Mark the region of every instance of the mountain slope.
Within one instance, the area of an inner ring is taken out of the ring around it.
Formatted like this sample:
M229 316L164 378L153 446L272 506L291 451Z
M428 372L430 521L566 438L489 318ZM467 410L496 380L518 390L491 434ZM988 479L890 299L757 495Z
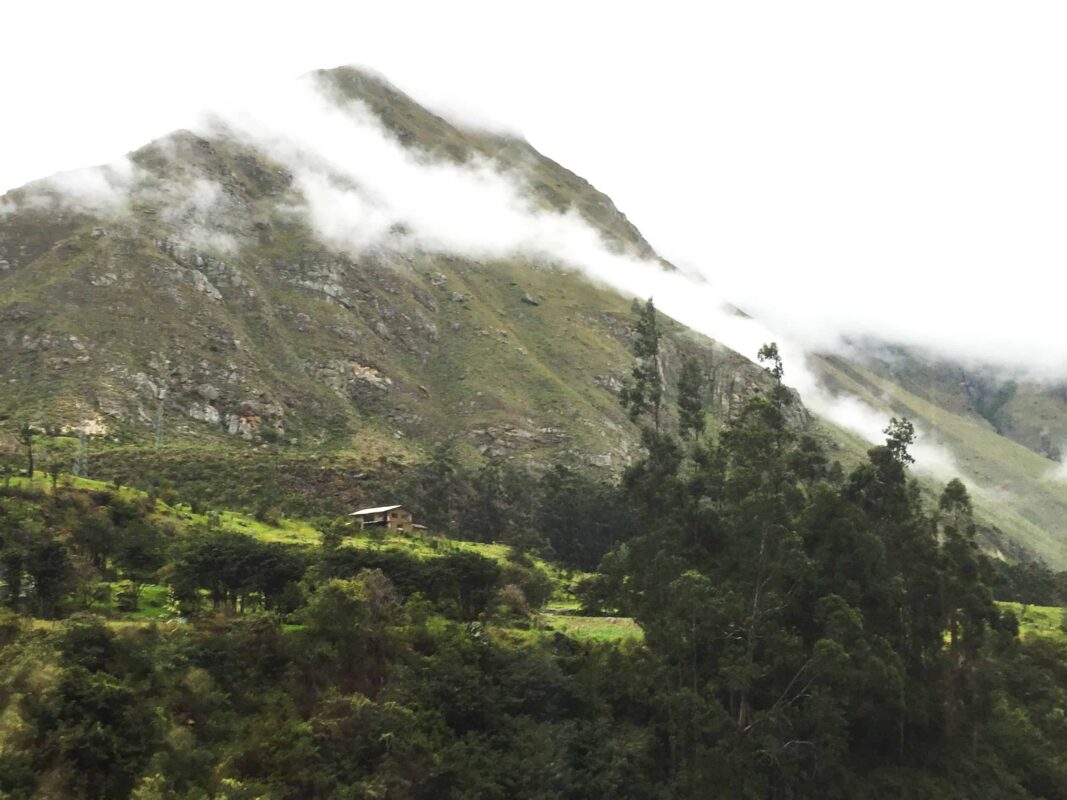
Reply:
M946 449L954 462L949 468L969 481L988 544L1007 556L1036 555L1059 569L1067 567L1067 483L1055 477L1058 465L1034 447L1025 446L1026 436L1013 436L999 429L981 412L989 407L976 404L976 385L995 387L994 379L944 362L925 361L912 353L905 362L895 357L892 363L869 352L848 358L823 356L814 361L825 386L835 393L858 397L886 415L905 416L914 421L930 441ZM1024 406L1004 402L995 413L1025 419L1030 427L1037 422ZM1051 405L1048 391L1032 384L1019 393L1024 397L1036 397ZM985 397L996 394L987 387ZM1067 414L1052 419L1067 419Z
M5 196L0 224L0 327L11 357L0 363L0 414L46 427L85 427L121 442L149 444L159 432L163 442L243 443L352 453L365 458L416 458L433 442L455 437L464 451L547 459L561 457L619 468L633 451L637 434L617 402L617 386L629 369L630 302L616 293L530 257L466 257L417 248L372 247L357 253L325 240L306 217L291 210L305 200L293 172L257 145L220 129L208 134L177 133L131 154L128 164L28 185ZM379 78L346 68L318 75L319 84L339 109L354 101L373 111L390 134L424 163L490 162L523 178L530 202L547 213L574 209L613 250L647 258L652 248L606 197L520 140L460 129L427 111ZM665 320L664 370L671 382L683 351L700 351L715 367L719 379L708 396L718 412L765 380L760 370L743 357Z

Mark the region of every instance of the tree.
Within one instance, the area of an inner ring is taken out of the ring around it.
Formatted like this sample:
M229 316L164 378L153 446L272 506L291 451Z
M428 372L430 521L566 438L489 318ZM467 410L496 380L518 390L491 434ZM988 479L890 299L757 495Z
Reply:
M18 474L18 470L14 461L8 458L6 454L0 452L0 478L2 478L4 488L10 487L10 477Z
M34 596L37 602L37 615L48 618L53 617L60 600L72 590L70 585L74 572L67 547L55 538L47 538L36 542L29 548L25 561L25 569L33 584Z
M78 477L88 477L88 445L87 441L88 437L84 425L78 429L78 441L71 469L72 474Z
M0 570L5 588L5 603L11 609L18 610L22 599L24 574L26 570L26 562L35 543L43 535L44 527L39 507L31 504L20 504L12 500L0 499Z
M625 495L620 488L560 464L556 464L542 475L537 484L536 501L531 521L539 537L546 540L554 556L566 566L588 571L595 570L603 557L615 545L632 537L634 530L633 516Z
M47 722L56 729L53 735L66 768L63 772L70 783L70 796L97 798L127 797L155 747L160 734L154 709L144 703L138 692L111 674L91 671L78 666L63 670L58 683L55 716Z
M706 424L703 398L704 376L697 358L690 355L683 360L678 386L679 433L684 438L690 435L697 439L703 432Z
M659 351L660 335L654 303L651 297L640 310L636 326L632 350L635 360L631 379L624 387L620 395L620 401L624 408L628 409L631 420L636 422L643 414L652 414L654 428L659 429L663 390L659 361Z
M27 477L32 482L34 475L34 453L33 446L35 434L35 430L29 423L25 423L19 430L17 436L19 443L23 445L26 449L27 469Z
M472 483L473 494L466 518L466 533L481 541L498 541L505 538L508 529L507 498L504 484L503 467L497 459L488 459L474 476Z
M915 441L915 429L913 424L906 418L899 419L892 417L888 426L882 432L887 435L886 446L894 459L902 465L909 465L914 463L914 459L907 450Z
M50 478L53 501L53 503L58 502L57 493L58 478L62 472L62 463L57 460L51 460L47 465L47 471Z
M762 364L767 364L765 368L776 381L780 384L784 374L784 368L777 344L773 342L762 345L757 354L757 360Z
M153 525L141 522L129 525L123 531L114 558L114 562L124 575L137 583L146 583L153 579L156 573L166 561L165 541L160 531Z
M325 552L333 552L341 545L345 535L351 532L348 519L327 519L320 520L316 527L320 533L322 546Z
M426 525L433 530L445 532L452 530L455 524L455 510L463 481L460 468L457 463L452 441L436 444L431 460L419 471L418 485L415 490L422 518Z
M143 522L135 522L125 527L114 555L114 563L132 584L133 588L134 606L143 585L153 580L156 574L166 561L165 543L158 529L151 525Z
M949 723L954 723L963 706L974 704L975 696L975 666L990 627L998 617L991 593L983 581L990 570L975 541L975 529L971 500L963 482L954 478L945 488L939 500L938 511L941 536L940 547L942 627L949 635L947 683Z
M76 546L91 562L97 568L104 569L117 544L118 536L115 525L110 516L102 508L79 514L73 533L73 538Z

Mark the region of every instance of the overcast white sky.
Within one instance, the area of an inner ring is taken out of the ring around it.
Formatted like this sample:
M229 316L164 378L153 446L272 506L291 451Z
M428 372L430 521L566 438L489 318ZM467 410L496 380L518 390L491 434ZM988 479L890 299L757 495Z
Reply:
M302 3L240 2L123 3L6 3L0 11L0 191L55 171L104 162L193 120L201 109L318 68L353 62L373 67L419 99L474 120L518 130L538 148L605 190L667 258L699 268L737 303L809 345L846 331L935 344L954 353L1020 362L1067 377L1067 341L1062 320L1067 252L1067 8L1061 3L916 2L574 3Z

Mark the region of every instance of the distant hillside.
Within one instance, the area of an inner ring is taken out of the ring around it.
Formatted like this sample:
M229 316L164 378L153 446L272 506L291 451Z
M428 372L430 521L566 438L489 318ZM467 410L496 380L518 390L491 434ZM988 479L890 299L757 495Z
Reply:
M870 346L850 358L824 357L814 361L825 385L835 392L856 396L888 415L907 416L953 456L960 473L972 484L980 519L986 528L985 541L1006 557L1035 554L1061 569L1067 566L1067 481L1056 477L1060 464L1049 455L1067 428L1067 407L1058 388L1008 381L989 371L967 368L903 349L880 345Z

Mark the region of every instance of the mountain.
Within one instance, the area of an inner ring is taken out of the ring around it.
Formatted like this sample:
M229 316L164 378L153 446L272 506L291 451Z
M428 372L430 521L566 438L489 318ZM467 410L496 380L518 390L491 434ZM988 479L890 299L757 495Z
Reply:
M618 403L618 390L631 369L632 300L573 271L536 246L475 248L452 231L474 227L479 239L500 240L517 218L496 215L496 206L519 201L548 237L560 227L591 235L581 246L671 269L609 198L517 137L463 127L431 112L377 75L346 67L312 74L314 105L272 109L277 117L317 114L316 127L341 131L329 142L282 140L234 116L152 142L118 163L37 181L0 197L0 334L8 356L0 361L0 416L9 429L26 422L54 434L82 430L91 435L92 465L107 476L161 469L170 480L189 480L189 462L269 494L275 484L239 465L277 463L271 479L344 492L361 470L424 460L438 442L451 441L462 458L501 457L542 465L558 460L619 472L637 452L639 433ZM879 345L812 362L828 390L861 398L885 417L906 415L947 449L975 489L985 545L1009 558L1036 556L1067 567L1067 485L1054 479L1056 449L1067 437L1064 391L1004 380L898 348ZM661 315L664 331L661 366L670 393L685 354L698 355L708 369L705 399L715 424L768 379L748 358ZM869 443L824 419L814 424L799 404L795 422L818 432L846 465L859 460ZM391 159L393 171L373 184L337 163L352 161L370 169ZM381 196L415 201L409 216L383 214ZM464 198L472 183L493 201L468 209ZM434 213L448 218L431 237L418 229ZM950 474L925 482L931 496ZM420 193L444 193L421 203Z
M940 447L952 462L946 468L968 480L985 529L985 542L995 551L1012 558L1033 554L1061 569L1067 566L1067 484L1059 461L1059 443L1067 440L1067 408L1062 387L1006 378L995 368L966 366L932 354L878 342L866 342L852 348L848 356L821 356L812 361L824 386L834 393L859 398L885 415L907 416L923 431L927 440Z
M454 439L462 453L522 457L542 462L557 458L619 469L633 454L638 434L618 404L617 389L633 363L628 351L633 316L629 299L534 256L471 256L416 246L339 247L294 208L306 204L311 190L270 148L222 126L205 132L178 132L134 152L124 163L46 179L8 193L0 203L0 326L9 357L0 362L0 415L47 429L87 429L104 446L180 445L345 454L366 462L420 459L435 442ZM311 78L333 112L370 112L390 140L426 169L487 165L522 187L525 202L546 215L576 214L611 252L654 259L651 246L606 196L520 139L463 128L435 115L376 75L343 67ZM717 416L766 381L762 371L738 354L665 319L663 370L672 385L683 352L701 353L716 375L708 397ZM334 187L349 179L330 173Z

